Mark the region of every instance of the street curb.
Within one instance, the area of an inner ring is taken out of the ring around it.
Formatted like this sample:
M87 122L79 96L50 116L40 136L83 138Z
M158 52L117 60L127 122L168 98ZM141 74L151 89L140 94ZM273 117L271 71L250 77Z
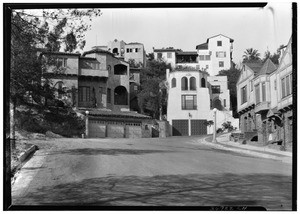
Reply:
M14 167L11 169L12 174L14 174L17 170L21 168L23 163L27 160L29 156L35 152L35 151L39 149L38 148L36 145L32 145L31 147L24 152L21 153L18 157L18 164Z
M218 148L224 150L231 151L239 153L243 153L249 155L257 157L259 157L263 158L276 160L291 164L292 163L292 159L289 157L279 157L275 155L266 154L260 153L262 152L257 152L245 149L233 148L231 146L231 148L221 145L221 143L214 144L210 142L207 141L206 138L204 139L200 139L201 144L202 143L205 143L211 145L212 145L216 148Z
M278 151L273 149L262 147L258 147L251 145L244 144L246 145L240 144L235 143L237 142L231 141L229 140L229 136L228 139L225 141L232 143L232 144L223 143L219 138L219 141L217 141L221 144L231 146L240 148L245 149L252 150L260 152L266 152L273 153L274 155L278 154L279 155L290 157L292 157L292 153L291 152L283 151ZM227 138L228 137L224 135L223 138Z

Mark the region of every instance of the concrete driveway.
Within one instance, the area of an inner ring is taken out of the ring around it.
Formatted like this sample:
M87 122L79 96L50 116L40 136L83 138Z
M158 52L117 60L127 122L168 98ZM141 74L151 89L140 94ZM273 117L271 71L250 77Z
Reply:
M273 160L254 157L217 149L205 144L199 143L199 137L172 137L164 139L55 139L44 141L32 141L31 143L39 146L40 150L25 164L19 173L12 189L13 204L17 205L102 206L98 208L105 206L226 206L262 206L270 210L291 210L292 204L292 165Z

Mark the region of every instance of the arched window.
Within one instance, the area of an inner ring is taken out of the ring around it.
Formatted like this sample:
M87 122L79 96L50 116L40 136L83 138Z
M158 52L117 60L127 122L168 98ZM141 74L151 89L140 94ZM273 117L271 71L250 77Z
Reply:
M196 78L195 77L191 77L190 80L190 90L196 90Z
M127 75L127 66L122 64L118 64L114 66L114 74L117 75Z
M188 81L187 77L182 77L181 82L181 89L184 90L188 90Z
M113 51L114 54L118 54L118 48L114 48Z
M201 78L201 87L205 88L206 86L205 78Z
M176 87L176 78L173 78L171 84L172 89L173 88Z

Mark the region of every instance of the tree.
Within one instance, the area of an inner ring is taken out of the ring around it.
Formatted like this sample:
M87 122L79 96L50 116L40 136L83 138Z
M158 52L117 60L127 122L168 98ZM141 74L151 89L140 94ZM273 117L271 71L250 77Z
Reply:
M166 69L171 69L171 66L162 61L151 60L151 61L147 60L146 67L141 70L141 90L137 96L138 98L138 103L142 113L150 114L154 118L159 119L161 114L166 114L167 96L167 88L165 84L165 79Z
M237 112L237 96L236 85L241 71L235 68L230 68L232 69L225 70L221 70L217 76L227 76L228 80L228 88L230 92L230 96L231 108L233 112L233 115L235 118L238 117Z
M279 59L281 55L281 49L285 47L284 45L279 45L281 46L277 49L276 53L271 54L270 51L267 50L265 53L264 58L261 60L264 62L269 58L273 63L278 65L279 63Z
M43 97L40 100L45 100L44 104L47 104L47 99L54 99L54 91L48 78L42 75L46 67L46 63L50 63L37 58L40 46L48 51L60 51L63 46L65 50L71 52L78 48L82 49L85 44L85 32L91 27L88 23L92 18L102 15L99 9L86 9L82 10L76 9L56 9L54 10L12 10L11 15L11 42L11 47L10 60L11 64L10 69L10 100L11 116L10 120L14 122L14 118L16 106L21 104L30 105L27 98L28 92L32 98ZM14 138L14 125L12 123L11 138ZM34 100L39 101L39 99ZM42 104L38 102L37 104Z
M261 60L260 57L260 52L259 54L258 50L252 48L248 48L248 49L245 50L247 51L244 51L243 59L243 63L248 62L259 62Z

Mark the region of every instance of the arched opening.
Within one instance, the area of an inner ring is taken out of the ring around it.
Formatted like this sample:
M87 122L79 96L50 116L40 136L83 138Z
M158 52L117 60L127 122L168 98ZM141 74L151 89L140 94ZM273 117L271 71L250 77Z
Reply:
M127 66L122 64L118 64L114 66L114 74L117 75L127 75Z
M201 87L204 88L206 87L206 83L205 78L201 78Z
M123 86L119 86L115 88L114 93L114 104L117 105L127 105L128 103L128 94L126 88Z
M195 77L191 77L190 80L190 90L196 90L196 78Z
M113 51L114 54L118 54L118 48L114 48Z
M188 90L188 81L187 77L182 77L181 82L181 89L184 90Z
M222 104L221 103L220 99L217 98L213 100L213 103L212 108L214 109L215 108L221 111L223 108Z
M176 87L176 78L173 78L171 84L172 89L173 88Z

